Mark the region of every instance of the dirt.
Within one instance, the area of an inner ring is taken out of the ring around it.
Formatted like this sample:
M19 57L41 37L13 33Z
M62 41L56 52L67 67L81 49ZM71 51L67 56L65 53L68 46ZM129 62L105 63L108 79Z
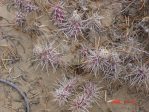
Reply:
M54 74L52 70L49 70L49 75L44 69L43 71L39 68L35 71L36 66L31 66L30 58L32 57L33 53L33 49L34 43L36 43L33 38L32 38L26 34L19 31L14 30L10 30L12 28L4 28L3 31L11 35L15 35L15 39L18 39L26 51L24 52L23 48L19 45L16 46L19 54L21 58L21 60L13 64L10 64L6 71L10 71L8 73L4 71L0 74L0 77L6 79L10 80L16 84L21 90L25 92L30 102L30 104L31 112L62 112L61 108L59 108L57 104L53 101L53 97L51 93L51 91L53 91L54 84L57 79L61 79L63 77L63 73L61 70L57 70ZM136 104L112 104L104 101L99 105L95 104L93 108L90 109L90 112L147 112L149 109L148 104L149 106L149 102L146 102L141 105L137 104L144 101L140 101L140 97L137 96L135 92L131 92L134 90L130 90L126 87L124 86L119 89L115 90L113 94L111 95L107 95L107 101L110 100L115 99L119 99L123 101L133 99L136 101ZM24 110L23 101L22 99L16 91L9 87L1 83L0 88L0 112L25 112ZM113 2L104 9L101 10L101 14L105 18L101 21L105 26L109 26L113 23L112 22L113 15L117 14L120 10L121 9L121 5L122 4ZM6 7L7 6L0 6L0 16L6 18L10 21L14 21L14 16L13 11L9 12ZM111 0L107 0L105 1L101 1L99 2L99 6L97 5L92 4L94 7L104 6L102 5L111 2ZM7 45L7 42L3 41L0 44L2 46ZM1 22L0 26L2 25L6 25L7 23L2 21ZM140 107L144 108L140 111L136 111ZM69 58L69 56L65 58Z

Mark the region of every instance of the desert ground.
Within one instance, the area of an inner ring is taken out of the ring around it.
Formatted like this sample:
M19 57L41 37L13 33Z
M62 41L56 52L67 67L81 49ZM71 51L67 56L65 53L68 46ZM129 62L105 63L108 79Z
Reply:
M33 35L26 32L21 31L21 28L12 25L14 24L16 11L12 7L9 11L7 5L4 0L0 6L0 27L1 33L0 48L2 52L1 57L1 63L0 78L10 81L19 87L25 94L29 101L30 107L30 112L71 112L71 110L68 110L64 107L60 107L54 100L52 93L51 93L54 89L56 81L62 79L65 73L69 76L76 76L80 78L80 80L84 80L88 81L91 80L95 82L98 86L103 87L103 98L98 104L94 104L89 110L89 112L149 112L149 94L142 91L138 91L134 88L130 88L124 84L106 84L109 82L103 82L99 83L102 78L97 76L96 78L93 73L75 73L74 69L68 70L57 68L55 72L51 67L48 71L45 69L41 70L43 67L37 67L37 64L32 64L31 58L32 59L34 47L40 43L44 38L50 38L53 39L53 37L49 37L52 31L55 27L45 13L39 19L42 25L43 25L43 29L46 37L42 36L44 35L39 36ZM25 109L24 101L20 95L16 90L9 86L3 83L0 83L0 112L27 112ZM121 1L127 1L125 0L87 0L91 2L89 2L89 6L95 9L99 8L100 15L101 15L105 18L100 21L105 28L110 27L113 23L113 18L124 9ZM73 40L65 38L65 37L61 38L57 37L56 40L56 44L62 43L64 50L68 51L64 57L64 61L65 60L74 64L72 65L78 64L77 60L76 53L78 43ZM129 103L127 104L121 103L123 104L115 104L107 102L114 99L119 99L123 101L128 100L133 100L136 102L133 104ZM15 52L16 56L14 56L16 60L5 61L5 59L10 59L6 55L10 52ZM50 10L50 6L46 0L41 1L39 0L35 0L36 2L39 1L39 6L42 1L46 8ZM38 17L35 13L29 15L30 22L33 18ZM100 35L101 42L107 39L107 35ZM8 38L2 39L3 35L9 35L13 36ZM80 0L71 0L76 3ZM135 0L140 1L143 5L143 0ZM44 27L44 25L51 26L49 27ZM134 0L129 0L130 3ZM89 44L85 41L84 43Z

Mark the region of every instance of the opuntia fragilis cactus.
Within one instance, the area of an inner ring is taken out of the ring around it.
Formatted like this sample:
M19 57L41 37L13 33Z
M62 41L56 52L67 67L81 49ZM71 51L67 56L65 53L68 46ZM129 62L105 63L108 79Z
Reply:
M30 1L24 0L13 0L14 6L20 11L24 13L29 13L35 11L36 11L40 8L34 4Z
M116 74L116 70L118 69L116 69L119 62L121 61L119 57L119 53L118 55L116 52L109 50L108 50L105 48L100 48L96 50L96 49L89 50L88 54L86 55L85 60L83 63L84 69L88 70L86 71L90 71L90 72L95 74L95 76L101 71L103 72L106 78L108 78L107 76ZM116 64L117 62L117 66Z
M53 91L52 93L54 97L54 101L58 102L59 106L64 106L64 104L65 104L69 101L70 97L74 94L73 93L75 90L78 80L79 79L75 78L68 79L65 77L64 76L64 80L58 82L57 86L59 86L55 89L54 93Z
M96 13L94 13L93 16L89 17L88 19L83 21L83 26L87 29L91 29L89 30L94 31L98 33L102 31L101 30L103 27L101 23L101 19L105 18L101 16L100 16Z
M79 54L82 59L85 59L89 52L89 48L88 48L84 45L80 45L82 46L80 50L79 49Z
M86 57L85 61L83 62L84 68L88 71L93 72L95 75L96 76L97 72L98 74L101 69L101 71L105 71L105 66L108 66L109 65L109 61L108 61L110 57L110 54L108 50L106 49L99 49L97 50L89 50L89 52Z
M121 76L125 74L125 68L118 62L112 61L114 62L110 62L109 64L110 65L106 67L106 71L104 73L104 78L102 78L108 81L110 81L110 83L118 82L122 83L122 79L123 77Z
M26 23L26 15L25 14L21 12L17 12L16 17L16 25L20 27L23 27Z
M97 103L99 99L100 100L102 97L100 91L101 88L100 88L95 84L91 82L87 82L85 85L84 87L83 85L83 93L86 94L86 98L90 99L90 102L95 103Z
M83 88L83 92L80 94L76 96L76 97L72 102L70 106L70 110L73 112L89 112L89 109L92 108L92 104L95 103L97 103L98 99L99 101L101 97L100 90L100 88L96 87L98 86L90 82L88 82Z
M33 52L34 52L34 54L35 60L32 61L37 61L35 62L40 63L36 66L38 67L40 65L42 66L42 71L45 67L48 73L49 66L51 66L55 72L56 68L58 68L62 63L62 54L58 52L56 48L53 46L54 42L53 43L49 43L45 45L37 46L35 48Z
M15 7L19 8L20 10L22 8L24 3L25 3L25 0L13 0Z
M128 59L134 60L138 60L142 58L143 54L149 54L145 51L144 50L144 49L141 43L139 42L138 41L136 38L130 37L126 39L127 40L123 42L123 45L122 43L119 47L118 45L118 50L121 51L121 56L123 60L124 61Z
M22 10L26 13L28 13L39 10L39 7L30 2L25 2L25 3Z
M70 109L72 112L89 112L89 110L88 109L92 107L91 104L90 99L86 98L87 97L83 94L82 94L80 95L79 95L73 100L71 104Z
M52 10L53 8L52 15L52 19L55 23L57 25L62 24L65 20L65 14L63 6L60 5L57 5L53 6Z
M123 67L122 62L122 60L120 58L120 54L117 52L111 49L110 51L110 55L109 59L106 60L109 62L108 65L104 66L104 69L106 70L102 70L104 74L104 79L111 81L111 83L119 81L119 82L123 82L120 80L122 79L122 75L125 74L125 67Z
M73 13L72 17L70 17L63 25L62 23L62 28L61 26L60 31L63 31L67 38L72 38L73 36L76 40L78 38L76 37L80 34L82 34L82 29L83 29L82 25L82 21L81 18L77 12L77 11L76 9Z
M130 87L137 87L138 89L145 88L146 91L149 91L149 66L148 66L144 64L142 65L137 65L136 67L132 68L131 72L129 73L131 74L127 74L125 78L129 83Z

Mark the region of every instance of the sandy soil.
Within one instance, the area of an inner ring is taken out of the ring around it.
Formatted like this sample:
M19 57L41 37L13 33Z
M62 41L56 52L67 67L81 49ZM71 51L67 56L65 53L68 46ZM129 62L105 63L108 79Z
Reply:
M21 61L18 62L10 65L7 69L11 72L8 74L3 71L0 75L0 77L5 79L9 79L22 89L26 94L29 99L30 102L31 112L65 112L67 111L62 111L54 101L53 103L53 97L50 92L53 90L53 86L56 80L60 78L62 78L62 71L56 71L56 73L53 73L52 70L48 73L51 75L48 75L46 71L42 71L39 69L35 71L35 66L31 66L29 59L32 57L33 44L33 40L27 35L18 31L11 30L11 31L7 32L11 35L15 35L15 39L18 39L24 47L25 51L26 52L24 52L22 47L18 45L16 46L19 54L21 57ZM104 102L101 103L101 106L95 105L94 108L90 109L90 112L147 112L149 109L148 104L149 106L149 102L144 102L146 97L144 96L138 95L132 90L126 89L128 88L124 86L114 90L111 94L107 94L107 100L116 99L127 100L131 99L135 99L137 103L136 105L130 104L121 104L115 105L110 103ZM1 84L0 87L0 112L24 112L23 101L16 91L5 85ZM117 13L120 9L121 8L121 4L112 4L106 9L101 10L101 14L106 18L102 21L105 26L109 26L111 24L113 15ZM13 13L8 12L5 6L0 6L0 16L1 16L8 19L8 20L13 21L14 17ZM4 32L8 33L6 32L10 29L8 28L4 28ZM4 44L4 45L8 43L6 42L1 42L0 45ZM1 21L1 25L5 25L5 22ZM108 3L112 0L107 0L107 1L103 3ZM102 6L103 1L102 0L99 4ZM140 107L141 107L140 111L135 111ZM140 103L141 102L140 106L138 103Z

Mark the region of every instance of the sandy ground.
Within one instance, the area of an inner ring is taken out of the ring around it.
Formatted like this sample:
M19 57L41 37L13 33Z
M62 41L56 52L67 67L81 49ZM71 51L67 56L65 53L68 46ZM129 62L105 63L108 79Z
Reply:
M50 92L53 90L53 84L55 83L56 79L62 78L62 72L57 70L55 74L51 71L50 71L49 75L45 72L47 71L42 71L39 69L35 71L35 67L34 66L30 66L30 62L29 59L31 58L32 54L33 45L32 40L28 35L13 30L8 32L10 34L15 35L16 39L18 39L24 47L25 49L25 53L23 50L19 45L17 46L18 52L21 57L21 61L11 65L8 69L11 70L11 74L4 73L0 74L0 78L10 79L26 93L28 98L30 102L31 112L68 112L66 111L62 111L54 101L53 103L53 98ZM149 110L149 102L144 102L148 97L138 95L132 90L128 90L125 86L119 88L112 93L107 95L107 99L109 100L114 99L120 99L124 101L124 100L135 99L137 103L136 105L130 104L117 104L119 105L103 102L105 103L101 103L101 106L95 105L93 109L92 107L89 112L148 112ZM24 112L23 101L16 91L5 85L1 84L0 87L0 112ZM102 22L107 26L111 24L112 20L113 14L117 13L121 7L121 4L111 4L108 8L101 11L101 14L106 18ZM7 11L5 6L0 6L0 16L1 16L8 19L13 21L13 14ZM5 28L4 32L7 32L8 28ZM0 45L5 44L5 42L1 42ZM139 111L135 111L140 107ZM142 104L139 105L140 101Z

